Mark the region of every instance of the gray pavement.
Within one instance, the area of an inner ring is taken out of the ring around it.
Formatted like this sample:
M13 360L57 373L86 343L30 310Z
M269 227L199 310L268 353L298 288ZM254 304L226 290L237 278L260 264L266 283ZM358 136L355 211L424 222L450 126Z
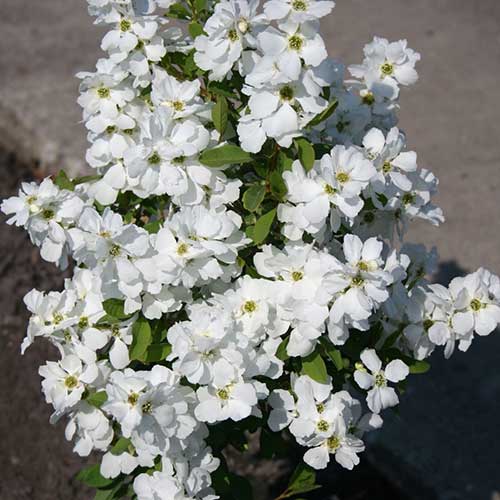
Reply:
M499 168L500 158L500 103L498 87L500 76L500 0L338 0L334 14L323 23L331 54L347 63L360 62L362 47L374 34L392 39L407 38L411 47L423 54L418 69L422 79L417 85L402 93L401 127L407 132L410 145L419 153L419 163L435 172L441 179L439 202L448 220L439 230L419 223L409 236L413 240L437 246L443 263L439 275L440 281L483 265L500 274ZM401 409L401 418L389 418L386 426L375 437L370 450L371 461L385 474L398 481L416 498L430 499L432 490L438 500L489 500L494 490L500 490L500 440L497 423L500 417L500 376L497 369L500 356L500 336L478 340L467 355L458 353L449 363L436 356L431 374L413 378ZM79 70L92 69L99 54L98 30L91 25L83 0L2 0L0 23L0 147L25 159L36 159L49 169L63 168L82 169L85 137L76 100L77 83L73 76Z

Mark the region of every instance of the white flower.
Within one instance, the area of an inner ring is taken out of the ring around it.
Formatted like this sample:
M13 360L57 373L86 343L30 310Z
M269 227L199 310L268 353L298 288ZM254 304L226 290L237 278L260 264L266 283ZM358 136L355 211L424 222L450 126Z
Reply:
M309 66L318 66L327 58L327 54L324 42L318 32L318 25L315 23L305 23L298 27L285 25L279 30L271 26L267 28L261 33L257 37L260 50L266 55L274 58L277 66L290 80L298 80L301 71L302 61Z
M196 428L196 422L188 413L189 408L188 403L192 391L188 388L179 388L178 383L178 376L163 366L157 365L150 372L135 372L129 368L122 372L116 371L112 373L110 380L106 387L108 398L102 407L103 411L110 413L120 423L123 436L132 438L132 442L137 446L142 446L146 443L157 455L166 447L166 440L172 437L186 438Z
M51 403L54 407L56 417L60 415L65 411L73 407L81 398L85 390L87 384L92 383L98 376L98 369L96 365L92 364L85 366L80 358L73 354L67 354L58 362L48 361L46 365L40 367L39 373L44 379L42 382L42 387L47 403Z
M493 283L496 287L498 280L488 271L482 268L476 272L463 278L456 278L452 280L449 286L450 291L454 300L454 305L457 310L453 318L453 324L455 331L460 334L466 334L473 329L478 335L485 336L490 334L497 326L500 321L500 310L498 298L493 292Z
M93 449L101 451L105 451L112 441L114 434L111 424L102 411L83 402L77 405L75 409L71 414L70 419L65 430L65 436L68 441L74 439L76 442L73 451L80 456L85 457L89 455Z
M410 85L415 83L418 79L418 75L415 69L415 65L420 59L420 55L407 47L407 40L402 40L390 43L387 39L375 37L373 41L364 47L365 58L362 65L352 66L349 69L352 75L358 78L364 78L367 82L378 81L383 81L383 83L392 87L394 93L393 96L397 97L399 90L399 85Z
M193 115L198 115L207 108L200 96L200 83L198 80L181 82L171 76L165 71L157 69L154 74L154 78L152 82L151 101L156 106L161 106L173 109L173 118L176 119L189 117Z
M195 415L198 420L205 422L212 423L229 419L236 421L242 420L250 415L258 400L258 396L254 384L244 381L238 373L238 369L231 365L228 361L221 359L216 362L214 366L214 378L211 385L200 387L197 391L197 396L199 400L199 404L195 409Z
M239 59L244 49L255 46L255 33L259 31L263 22L263 16L257 14L258 0L224 0L215 5L213 14L206 22L204 28L206 35L200 35L195 40L195 47L196 51L194 57L195 63L203 70L210 71L209 79L219 81L225 78Z
M361 360L364 366L356 370L354 374L354 378L357 384L363 389L368 390L367 401L368 407L375 413L380 413L381 410L395 406L400 402L396 392L393 387L388 387L388 381L395 383L402 381L408 376L409 372L408 366L400 360L393 360L382 370L382 363L375 350L371 349L365 349L361 354Z
M6 223L22 226L27 230L33 243L41 248L40 250L42 258L47 261L57 263L64 269L68 262L67 236L66 230L80 214L84 206L84 202L77 194L67 190L61 190L48 177L39 185L32 183L23 183L18 197L12 196L1 203L1 211L11 216Z
M142 256L149 250L149 237L147 231L132 224L124 225L122 217L108 208L106 208L101 216L92 208L88 207L83 212L78 222L78 227L68 231L71 245L76 260L85 264L91 268L101 265L103 272L103 282L112 289L117 288L127 297L132 298L137 296L142 290L143 286L139 270L134 266L133 261L137 258Z
M188 191L188 183L183 165L185 158L196 154L207 146L209 141L209 133L198 120L191 118L181 121L173 119L174 113L173 108L162 107L155 113L144 119L141 125L141 137L137 144L124 152L124 163L132 190L139 196L146 197L152 194L182 195Z
M405 138L397 128L392 128L388 133L386 138L380 129L372 128L365 136L363 140L363 145L369 156L379 172L379 179L376 179L385 187L387 177L400 189L404 191L409 191L412 187L412 182L407 176L407 172L414 172L417 168L416 153L411 151L406 152L402 150L405 146Z
M325 282L331 293L338 293L330 311L330 318L329 329L333 329L332 341L336 343L337 339L336 327L344 317L358 329L364 330L368 328L367 320L371 315L373 310L388 299L389 295L387 288L393 281L393 276L385 270L382 258L383 243L372 237L363 243L358 236L348 234L344 238L343 249L347 264L336 269L327 277ZM345 339L341 334L341 339Z
M297 416L295 401L290 392L280 389L272 391L267 401L272 409L269 415L268 424L270 428L273 432L279 432L289 426L295 416Z
M230 327L233 326L226 314L218 308L200 305L190 308L190 321L180 322L169 329L167 337L169 342L172 346L172 352L168 359L175 360L173 365L174 369L187 378L192 383L209 384L214 375L214 365L227 347L230 334Z
M114 64L110 60L101 59L98 63L96 73L81 72L76 75L81 79L80 90L81 95L78 99L78 104L84 109L84 119L86 120L98 112L102 112L109 116L117 115L118 110L134 99L136 95L136 91L129 86L125 81L128 75L125 71L118 70Z
M264 5L264 11L268 20L277 20L280 26L292 26L296 28L301 24L308 22L317 20L327 15L331 12L335 5L334 1L318 0L269 0Z
M125 169L122 163L117 163L111 166L100 180L90 185L88 191L88 195L96 199L101 205L105 206L113 204L116 200L121 190L124 190L127 182Z
M176 266L170 271L172 285L181 283L190 289L195 283L220 278L233 271L237 255L237 250L247 242L243 235L238 229L241 224L241 218L235 213L224 209L210 210L202 206L186 207L175 214L166 226L157 235L157 246L161 240L161 253L167 255Z
M263 83L267 78L266 72L260 74L258 78L252 80L253 72L246 79L253 84L244 86L242 92L250 96L248 103L247 112L240 117L237 131L244 150L255 153L260 151L267 137L274 138L281 146L289 147L294 137L302 135L301 128L307 124L314 116L324 110L328 102L320 96L321 86L314 81L311 70L301 72L299 63L299 73L294 81L289 81L288 77L278 78L276 83ZM261 66L256 66L256 71L261 70Z
M116 23L115 28L107 32L102 41L101 46L102 50L107 51L110 55L110 60L115 63L120 63L124 61L130 53L134 51L134 57L129 62L129 66L132 74L138 76L137 67L144 64L148 65L148 60L157 62L165 55L166 50L163 46L163 40L157 34L160 22L165 22L160 16L136 16L128 9L118 8L107 17L107 22L112 23Z
M83 332L82 339L84 344L93 350L97 350L102 348L111 342L111 346L108 354L112 367L118 370L125 368L130 362L128 347L132 342L133 338L132 331L132 327L135 321L135 317L130 320L122 323L115 323L108 329L98 328L90 328Z
M318 446L313 447L304 454L304 461L309 465L315 469L323 469L327 467L330 459L330 455L334 455L336 461L345 468L351 470L359 463L359 458L357 454L363 452L365 448L363 441L355 436L350 434L347 426L342 417L338 416L329 427L330 436L322 440Z

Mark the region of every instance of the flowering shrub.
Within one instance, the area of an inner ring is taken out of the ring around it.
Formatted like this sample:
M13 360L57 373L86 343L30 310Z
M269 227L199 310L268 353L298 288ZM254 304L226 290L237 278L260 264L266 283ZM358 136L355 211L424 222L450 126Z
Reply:
M70 180L63 171L39 184L25 182L18 196L3 201L2 211L11 216L8 222L25 228L44 259L74 271L61 292L30 291L24 301L32 314L22 351L43 336L58 348L61 357L39 368L46 401L55 408L50 421L66 420L66 436L81 457L95 450L103 452L101 463L83 470L78 477L99 490L97 498L176 499L252 499L246 480L228 471L222 452L228 444L244 449L247 432L261 429L262 456L275 457L281 446L295 442L303 448L303 460L280 499L292 497L316 488L313 469L324 469L332 459L349 470L359 463L364 433L382 426L381 410L397 406L407 375L428 370L427 358L439 346L449 358L456 346L465 352L476 335L490 335L500 321L500 279L484 269L452 281L448 288L426 281L438 257L419 245L394 246L394 238L402 239L409 223L417 217L437 226L443 220L442 211L430 202L439 182L430 171L418 168L416 154L406 149L405 135L397 128L399 88L416 83L418 55L404 41L392 42L377 37L365 47L363 63L348 67L328 58L318 21L333 10L332 0L269 0L260 8L257 1L89 0L89 12L110 29L101 43L107 57L99 60L95 73L80 73L83 115L90 145L85 158L96 175Z

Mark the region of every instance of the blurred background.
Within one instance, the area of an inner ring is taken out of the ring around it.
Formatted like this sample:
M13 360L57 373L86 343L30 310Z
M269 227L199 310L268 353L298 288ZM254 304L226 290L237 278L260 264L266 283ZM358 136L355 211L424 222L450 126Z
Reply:
M419 153L419 165L431 169L441 180L438 202L448 219L440 229L417 224L408 239L437 247L442 261L435 280L443 282L482 266L500 274L500 0L337 0L336 10L322 23L330 54L348 64L361 62L363 46L376 34L393 40L407 37L410 46L422 54L419 84L402 93L400 126L407 132L409 147ZM457 353L447 363L435 354L432 372L412 378L398 417L387 417L385 427L372 438L358 470L346 475L333 466L324 476L329 486L315 495L315 500L500 500L500 433L500 335L477 340L467 354ZM1 0L0 33L0 199L15 193L20 181L39 178L63 168L74 174L84 168L85 133L78 108L76 72L95 68L102 33L87 15L85 0ZM49 412L40 392L38 368L51 354L49 347L40 341L22 358L18 349L28 320L21 298L32 288L55 289L63 282L58 270L42 262L24 232L1 224L0 229L0 312L0 500L24 500L83 499L92 497L73 477L84 461L71 453L71 445L64 440L64 424L53 427L48 424ZM273 488L274 470L251 463L249 470L260 482Z

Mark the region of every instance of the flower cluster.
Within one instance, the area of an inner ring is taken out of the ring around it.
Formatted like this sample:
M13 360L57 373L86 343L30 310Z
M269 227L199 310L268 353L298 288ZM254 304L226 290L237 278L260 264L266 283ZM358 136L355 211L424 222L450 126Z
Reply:
M214 500L242 486L242 479L228 471L222 452L227 445L240 446L247 430L273 434L285 446L294 443L304 448L304 462L313 469L325 469L331 458L349 470L359 463L364 434L382 426L381 411L396 406L406 377L427 370L427 359L438 346L449 357L456 346L465 352L475 337L491 334L500 322L500 279L483 268L446 286L429 284L437 254L417 245L394 245L395 236L402 240L411 221L417 218L439 226L443 212L431 202L439 182L430 171L418 167L416 153L407 149L405 135L397 126L400 88L417 82L415 66L420 57L403 41L391 42L377 37L365 47L363 63L348 68L329 58L319 30L319 20L331 12L335 3L327 0L269 0L261 7L256 0L174 2L170 0L88 0L90 14L110 28L100 45L106 54L93 73L81 73L80 103L88 133L87 162L96 174L71 180L63 172L38 184L23 184L19 195L3 201L1 208L10 223L25 228L44 259L74 271L60 292L31 291L24 299L31 316L22 352L41 336L55 345L61 357L40 367L43 394L54 410L50 421L67 420L66 435L80 456L103 452L101 463L80 473L81 479L105 492L107 498ZM299 485L289 485L294 494L301 493Z

